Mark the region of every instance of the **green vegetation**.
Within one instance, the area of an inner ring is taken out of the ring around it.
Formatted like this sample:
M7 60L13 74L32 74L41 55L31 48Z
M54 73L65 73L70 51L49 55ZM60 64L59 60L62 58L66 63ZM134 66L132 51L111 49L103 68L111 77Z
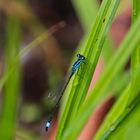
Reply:
M73 4L85 31L85 35L81 41L75 54L80 53L86 57L86 62L74 76L71 80L65 92L64 101L62 104L57 132L56 136L56 140L75 140L81 133L84 127L93 113L95 112L96 108L104 102L108 97L112 96L117 99L111 109L106 116L98 131L93 139L98 140L103 140L107 139L114 140L120 139L121 140L132 140L130 139L138 140L140 136L139 132L140 130L140 94L139 96L140 88L140 9L140 0L133 0L133 12L132 19L133 21L129 31L118 49L114 49L114 44L110 35L107 34L113 21L116 17L116 13L121 2L120 0L103 0L100 7L97 3L90 0L85 4L85 0L73 0ZM22 136L25 140L38 139L34 135L28 134L28 130L22 130L22 125L19 131L17 130L18 118L18 105L20 101L21 79L21 70L20 59L25 56L34 48L45 40L50 34L46 31L45 31L25 48L21 50L20 49L22 33L22 28L21 19L17 16L7 16L6 25L7 23L6 30L6 49L5 53L6 65L6 69L0 81L0 89L4 91L3 96L4 96L0 119L0 137L4 140L10 140L17 136ZM87 95L88 90L98 62L101 55L105 60L105 67L100 77L90 92L88 96ZM125 67L130 58L131 60L131 65L128 71Z

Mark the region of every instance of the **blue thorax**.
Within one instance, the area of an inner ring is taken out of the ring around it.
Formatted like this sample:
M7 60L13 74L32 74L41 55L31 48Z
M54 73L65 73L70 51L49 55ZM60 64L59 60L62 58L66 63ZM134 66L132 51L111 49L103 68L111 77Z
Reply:
M81 66L82 62L86 61L85 60L85 57L83 55L79 54L77 55L78 59L73 65L72 68L72 73L73 75L80 66Z

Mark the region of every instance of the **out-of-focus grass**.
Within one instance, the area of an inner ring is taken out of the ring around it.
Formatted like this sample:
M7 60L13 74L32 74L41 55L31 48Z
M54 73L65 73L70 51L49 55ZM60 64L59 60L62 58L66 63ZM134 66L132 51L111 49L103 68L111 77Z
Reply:
M10 7L9 10L4 6L6 5L5 1L1 1L2 10L7 14L7 25L6 27L7 31L6 42L6 65L6 69L1 79L0 80L0 90L1 92L3 88L4 89L2 95L4 97L2 100L2 109L0 121L0 138L7 140L12 140L15 136L17 120L18 122L19 118L17 116L18 103L20 99L19 93L21 92L20 87L21 78L20 75L20 60L21 60L27 56L35 47L39 46L42 42L46 40L48 41L48 38L55 42L55 41L52 36L53 33L62 28L66 25L65 24L62 20L57 24L53 26L49 29L48 30L43 26L32 12L29 12L30 8L26 5L20 2L15 1L11 1L7 4L11 6ZM21 31L22 29L21 22L29 28L30 28L31 33L32 33L36 36L37 36L32 42L25 47L25 48L21 49L21 43L20 45L21 37ZM24 137L26 137L26 133L23 133ZM28 16L27 12L31 13ZM39 27L35 30L36 26ZM35 26L33 26L29 23L31 23ZM35 22L28 22L30 21L34 21ZM20 134L17 136L20 137ZM10 15L9 12L10 11L11 11Z
M31 129L29 130L30 129L26 129L18 127L15 134L16 138L16 140L40 140L40 136L39 138L36 134L33 133Z
M36 38L24 48L19 51L20 52L16 54L14 58L15 58L15 61L14 59L11 65L13 65L13 67L12 67L4 74L0 80L0 90L2 90L2 89L9 77L13 72L14 70L15 72L15 66L14 68L15 62L16 64L16 58L17 60L20 56L20 59L24 59L32 50L33 49L41 44L44 40L48 40L51 36L51 34L52 34L57 30L63 27L64 26L65 26L64 22L60 22L56 25L55 25L47 31L46 31L40 35Z
M20 80L21 82L20 75L20 59L19 57L15 57L19 52L21 36L21 24L19 18L13 16L9 16L8 18L7 16L7 38L6 43L7 41L6 52L6 71L9 71L9 69L14 68L14 72L13 70L12 73L6 81L6 83L4 89L3 105L2 114L0 122L0 138L5 140L9 140L14 138L15 131L16 125L17 111L18 107L18 103L20 88ZM14 61L14 66L13 64Z
M85 1L81 0L73 0L73 3L77 13L80 21L83 26L83 27L85 31L86 32L92 28L92 25L95 19L97 12L99 8L99 6L97 2L97 1L88 0L85 4Z

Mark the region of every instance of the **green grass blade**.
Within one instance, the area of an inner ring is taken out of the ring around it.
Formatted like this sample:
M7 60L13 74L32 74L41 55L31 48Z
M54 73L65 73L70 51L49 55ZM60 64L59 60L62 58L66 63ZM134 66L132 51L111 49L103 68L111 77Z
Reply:
M117 132L115 132L118 126L123 119L124 118L129 117L127 116L127 112L128 108L129 110L131 109L126 107L133 103L131 102L136 102L135 99L138 98L139 100L139 96L138 94L140 90L140 86L139 81L140 81L139 76L140 78L140 73L138 75L138 72L140 72L140 55L139 45L140 43L138 42L136 47L132 54L132 59L131 63L132 69L132 81L130 85L129 83L128 89L127 87L126 91L115 105L112 110L109 114L107 118L97 135L96 139L104 138L102 139L104 139L109 137L113 130L115 136ZM133 2L133 3L133 22L136 22L137 18L138 18L140 13L138 8L140 3L139 1L135 0ZM112 131L112 126L114 127Z
M72 106L73 110L71 115L74 117L79 107L83 102L85 98L88 88L92 78L94 72L102 49L105 38L105 36L112 21L113 16L114 16L116 11L119 4L119 0L114 0L116 1L110 1L106 2L106 1L103 2L100 11L99 9L99 14L98 14L92 31L93 31L89 39L86 47L84 53L86 57L87 55L87 61L85 69L85 72L84 69L81 75L84 77L78 82L80 82L80 86L77 86L77 89L75 90L75 94L78 98L77 97L74 106ZM101 13L103 12L104 14Z
M11 66L14 67L15 70L10 76L6 83L4 92L5 91L3 103L3 107L1 119L0 134L0 138L4 139L5 140L10 140L14 138L15 130L16 118L17 112L17 101L19 96L20 80L20 70L19 61L19 57L14 58L18 53L19 49L21 32L21 27L19 19L16 17L8 17L7 24L7 43L6 54L7 66L7 70L8 72L10 68L11 70ZM15 63L15 65L11 65L13 64L14 61Z
M113 128L113 126L114 124L112 126L112 130L106 138L107 139L113 140L117 140L118 138L122 140L129 140L133 139L135 140L139 140L139 136L140 126L139 128L140 122L140 115L139 111L140 107L140 95L138 95L130 105L126 108L124 114L123 112L122 116L117 119L117 120L113 123L117 123L116 127Z
M77 89L75 91L75 95L74 99L75 101L76 102L72 103L71 117L71 121L68 122L71 123L72 119L76 117L75 116L79 107L82 103L84 100L90 83L91 79L96 67L99 57L100 56L103 45L104 40L107 29L108 29L114 15L119 3L119 1L117 0L112 2L108 1L110 4L108 8L108 3L106 3L105 7L102 7L101 8L100 12L99 10L99 16L100 14L102 18L97 23L98 25L96 29L96 23L95 25L95 29L93 26L93 33L96 33L92 36L93 38L89 38L89 44L87 44L87 48L85 50L85 54L87 51L89 47L89 51L87 57L87 62L86 66L85 71L83 69L83 73L80 75L84 75L81 79L80 81L80 85L82 86L77 87ZM103 15L100 13L104 12L104 14ZM96 44L91 44L94 42ZM104 20L106 20L105 24L104 21ZM93 39L93 42L91 42L92 40ZM97 38L98 40L98 41L96 40ZM103 12L102 9L103 8ZM85 72L85 75L84 74Z
M86 38L86 36L91 29L94 22L96 18L97 12L99 8L99 5L97 1L89 0L85 3L85 1L83 0L73 0L73 4L77 13L81 23L83 26L86 33L86 34L80 45L80 49L82 48L81 46L85 47L86 43L86 41L85 39L89 40L88 39L88 35ZM106 37L105 43L103 49L104 50L103 52L103 56L104 58L107 63L110 58L110 57L113 53L114 48L113 43L109 37L107 39Z
M136 93L139 93L140 89L140 83L138 82L137 83L133 83L135 86L136 87L132 86L132 83L130 83L121 95L122 95L118 100L117 102L112 109L108 115L101 128L97 134L96 138L97 140L100 139L106 139L112 132L113 130L114 132L116 128L117 130L118 124L119 126L121 122L122 122L124 118L126 118L133 109L135 106L136 101L137 103L137 98L139 101L139 95L135 96L136 97L132 99L131 102L127 102L130 100L128 100L130 96L130 94L136 95ZM140 80L140 66L139 69L135 72L134 76L135 74L135 81L138 81Z
M84 54L87 59L85 66L83 63L82 72L81 70L80 75L82 75L82 78L79 78L79 74L75 76L75 78L73 82L73 86L71 91L67 102L66 107L62 115L59 125L57 136L57 140L61 139L62 134L64 133L64 129L67 123L71 123L72 122L68 120L71 119L71 120L76 117L75 116L80 105L83 101L85 97L94 71L103 46L103 44L105 37L106 33L108 30L110 24L111 24L113 16L114 16L116 11L119 4L119 0L111 1L113 0L104 0L100 8L99 12L97 16L92 30L90 35L85 49L83 54ZM78 80L78 84L79 85L75 86L77 82Z
M137 45L136 49L134 50L131 56L131 70L132 74L131 72L132 76L132 83L135 83L139 81L135 81L135 74L133 78L133 73L136 73L134 72L138 70L137 69L140 65L140 41ZM140 7L140 1L138 0L133 0L133 18L132 16L133 20L133 25L135 23L138 18L140 18L140 9L139 11ZM134 99L136 95L131 94L130 96L130 100L133 100L133 97ZM136 86L134 84L131 86ZM137 92L136 94L138 94Z
M92 113L96 106L101 100L105 95L105 90L109 87L111 82L114 78L119 72L127 61L130 55L135 48L137 44L140 40L139 35L140 37L140 27L139 29L140 23L140 18L131 29L125 40L120 47L117 52L112 58L109 63L102 75L100 79L96 84L94 89L90 95L87 99L85 103L80 108L78 116L71 122L71 127L70 127L66 130L64 134L63 139L71 138L74 139L78 135ZM83 114L84 112L84 116Z

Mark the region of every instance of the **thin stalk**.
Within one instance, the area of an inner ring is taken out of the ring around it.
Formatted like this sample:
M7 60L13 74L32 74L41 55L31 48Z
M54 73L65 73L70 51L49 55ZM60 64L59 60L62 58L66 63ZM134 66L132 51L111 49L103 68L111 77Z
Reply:
M16 123L17 109L17 103L19 98L20 80L20 72L19 57L14 57L18 54L19 50L20 41L21 33L21 25L20 21L17 17L11 16L10 15L7 19L7 43L6 54L7 70L8 72L10 68L11 70L11 66L14 67L15 71L11 74L9 78L6 82L5 88L4 92L5 92L3 100L3 106L1 118L0 134L0 138L1 138L4 140L10 140L14 138L15 132ZM16 64L12 65L14 61L15 63Z
M139 41L135 50L134 50L131 56L131 74L132 82L135 83L136 83L135 79L133 75L133 72L134 74L136 70L137 72L137 70L140 65L140 43ZM133 23L133 25L140 16L140 1L138 0L133 0L133 15L132 19ZM137 96L135 94L135 96L131 94L130 95L130 102L133 98L133 97ZM133 85L135 86L134 83ZM139 82L138 80L137 82ZM136 94L138 94L137 92Z

